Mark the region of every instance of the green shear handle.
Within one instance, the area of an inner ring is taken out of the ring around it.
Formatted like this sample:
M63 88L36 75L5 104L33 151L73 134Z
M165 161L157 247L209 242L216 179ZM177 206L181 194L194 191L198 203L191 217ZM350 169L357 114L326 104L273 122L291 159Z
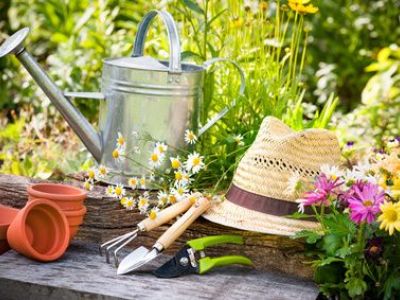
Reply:
M243 256L235 255L231 255L229 256L225 256L213 258L207 257L203 258L199 260L199 274L203 274L215 267L224 266L235 264L253 266L253 265L252 261L248 258Z
M205 248L222 244L236 244L243 245L244 243L242 236L236 235L217 235L213 236L209 236L196 239L188 241L187 244L188 245L195 250L198 251L204 250Z

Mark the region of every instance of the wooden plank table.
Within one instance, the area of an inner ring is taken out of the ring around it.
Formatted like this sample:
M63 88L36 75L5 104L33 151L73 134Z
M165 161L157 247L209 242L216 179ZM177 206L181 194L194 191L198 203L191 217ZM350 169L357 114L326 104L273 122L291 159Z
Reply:
M97 245L84 242L74 242L61 260L51 263L39 263L28 259L11 250L0 256L0 300L14 300L27 299L32 300L53 299L57 300L90 299L200 299L225 299L234 300L238 299L265 300L271 299L276 300L292 299L313 300L317 297L317 290L314 284L308 281L299 279L273 272L265 272L245 267L237 267L233 266L216 269L205 275L191 275L175 279L159 279L151 274L151 270L168 260L170 256L162 255L149 265L145 266L137 273L117 277L115 267L104 262L106 260L97 253Z
M312 278L312 270L309 264L305 263L306 259L303 254L304 246L300 241L278 236L240 230L215 224L203 219L199 218L166 252L170 254L175 253L188 240L208 235L225 234L241 234L245 239L244 246L232 245L226 245L210 249L210 254L216 256L230 254L243 254L251 258L258 269L266 271L277 271L307 279ZM139 223L144 217L137 210L127 211L114 199L105 196L105 186L96 185L94 189L90 192L86 201L87 213L76 239L87 242L99 243L126 232L135 228L135 224ZM19 176L0 174L0 204L21 208L25 205L27 198L26 186L34 182L40 182L40 180ZM142 245L150 248L157 239L168 227L171 223L155 229L150 232L141 234L130 247ZM67 182L76 186L82 186L82 177L74 176L74 178L67 178Z

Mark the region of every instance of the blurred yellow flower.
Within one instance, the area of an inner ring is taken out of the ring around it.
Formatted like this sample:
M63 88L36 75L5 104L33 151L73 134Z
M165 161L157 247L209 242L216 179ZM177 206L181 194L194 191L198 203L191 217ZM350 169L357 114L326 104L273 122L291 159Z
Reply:
M378 221L381 222L380 227L380 229L384 229L384 230L389 232L389 235L391 235L395 232L393 230L400 231L400 203L395 204L391 202L387 202L383 204L382 204L380 208L382 212L382 214L378 217Z
M294 11L295 11L300 14L315 14L319 9L313 5L311 4L307 4L311 1L309 0L289 0L289 7Z

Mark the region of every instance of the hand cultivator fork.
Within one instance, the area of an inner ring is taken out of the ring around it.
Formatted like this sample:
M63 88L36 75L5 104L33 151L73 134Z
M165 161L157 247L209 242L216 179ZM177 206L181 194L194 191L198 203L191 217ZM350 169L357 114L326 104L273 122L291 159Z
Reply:
M110 252L114 253L113 254L115 266L118 267L119 263L119 258L118 254L121 250L123 248L135 239L140 232L145 232L149 231L166 223L189 209L192 205L192 201L188 198L165 209L158 213L157 218L153 220L148 217L136 225L138 227L134 230L114 238L104 243L99 246L99 250L101 257L105 252L106 258L106 262L110 264Z

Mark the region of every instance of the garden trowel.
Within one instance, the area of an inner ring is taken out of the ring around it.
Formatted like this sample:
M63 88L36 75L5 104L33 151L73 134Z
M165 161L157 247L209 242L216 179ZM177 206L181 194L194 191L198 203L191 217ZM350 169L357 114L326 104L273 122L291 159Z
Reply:
M189 226L202 214L210 207L210 201L204 197L197 200L195 204L177 221L159 238L150 250L142 246L135 250L123 259L119 265L117 272L118 275L125 274L133 271L154 259L165 249L167 249Z

